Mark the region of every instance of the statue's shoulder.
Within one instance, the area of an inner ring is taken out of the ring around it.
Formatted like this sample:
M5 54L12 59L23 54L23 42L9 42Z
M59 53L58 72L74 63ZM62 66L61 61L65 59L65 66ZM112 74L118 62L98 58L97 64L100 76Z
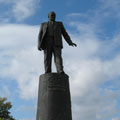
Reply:
M47 25L48 23L49 22L45 22L41 23L41 25Z
M57 21L55 22L59 25L60 25L64 24L60 21Z
M56 22L58 26L63 26L63 23L60 21L58 21Z

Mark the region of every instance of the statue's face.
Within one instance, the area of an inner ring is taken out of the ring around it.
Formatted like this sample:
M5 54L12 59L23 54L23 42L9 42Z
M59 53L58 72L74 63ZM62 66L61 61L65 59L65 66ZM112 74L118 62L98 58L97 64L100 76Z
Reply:
M56 16L54 12L50 12L48 16L49 20L51 21L55 21Z

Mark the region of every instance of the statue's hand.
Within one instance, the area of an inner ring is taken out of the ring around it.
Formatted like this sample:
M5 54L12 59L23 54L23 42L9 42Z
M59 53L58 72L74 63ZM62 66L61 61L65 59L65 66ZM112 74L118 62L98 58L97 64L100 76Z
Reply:
M73 43L71 43L70 46L77 47L77 44Z
M38 50L42 51L42 48L38 48Z

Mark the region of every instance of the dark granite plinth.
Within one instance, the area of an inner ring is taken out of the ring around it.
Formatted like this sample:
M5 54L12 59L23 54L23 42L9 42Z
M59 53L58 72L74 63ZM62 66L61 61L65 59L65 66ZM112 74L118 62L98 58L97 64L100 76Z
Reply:
M47 73L49 74L44 74L40 76L39 85L38 98L37 115L36 120L72 120L71 105L70 95L69 86L69 77L65 74L51 73Z

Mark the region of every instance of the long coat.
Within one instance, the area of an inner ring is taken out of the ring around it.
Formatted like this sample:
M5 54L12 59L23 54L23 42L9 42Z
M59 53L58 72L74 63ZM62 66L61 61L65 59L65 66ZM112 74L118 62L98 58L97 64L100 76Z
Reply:
M54 45L59 47L63 48L62 38L62 34L64 38L69 45L72 43L72 42L69 35L68 34L65 29L62 23L63 22L56 22L55 20L54 25ZM44 22L46 23L42 23L40 29L40 31L38 37L38 50L43 49L44 49L46 36L48 26L48 22Z

